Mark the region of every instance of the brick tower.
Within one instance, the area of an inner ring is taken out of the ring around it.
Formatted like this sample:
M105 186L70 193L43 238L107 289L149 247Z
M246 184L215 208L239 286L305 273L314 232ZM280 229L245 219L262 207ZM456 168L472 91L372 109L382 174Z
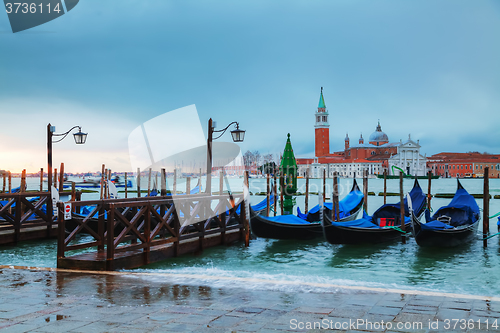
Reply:
M329 143L329 131L328 112L326 111L326 107L323 96L322 91L322 86L320 95L319 104L317 110L315 114L315 156L318 157L326 156L330 154Z

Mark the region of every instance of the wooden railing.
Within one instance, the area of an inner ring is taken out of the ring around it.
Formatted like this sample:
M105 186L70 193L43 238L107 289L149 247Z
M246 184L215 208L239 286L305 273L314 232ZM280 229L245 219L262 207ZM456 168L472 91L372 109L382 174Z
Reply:
M7 201L0 206L0 228L1 232L14 230L12 241L16 242L20 240L23 229L43 226L46 227L47 237L50 237L52 226L57 222L53 221L50 196L49 192L25 192L21 193L8 193L0 194L0 201ZM42 209L43 205L50 207L50 209L45 209L45 213ZM29 199L39 197L39 199L30 201ZM45 230L42 228L39 232L43 234Z
M65 258L67 251L95 248L108 262L116 258L118 253L122 256L139 251L144 254L144 265L150 262L149 256L151 248L168 244L172 244L175 257L179 254L179 244L184 240L199 238L199 247L203 249L203 239L208 235L220 233L223 243L226 231L234 229L240 229L242 238L249 222L245 220L245 206L243 202L243 195L234 195L235 204L231 204L227 196L199 194L193 195L149 197L121 199L110 199L90 201L75 201L71 202L77 212L81 206L88 205L96 206L90 213L79 217L75 214L71 221L64 221L63 203L58 204L59 213L58 224L58 258ZM82 241L79 236L84 232L91 236L91 240ZM238 206L241 206L240 214L236 213Z

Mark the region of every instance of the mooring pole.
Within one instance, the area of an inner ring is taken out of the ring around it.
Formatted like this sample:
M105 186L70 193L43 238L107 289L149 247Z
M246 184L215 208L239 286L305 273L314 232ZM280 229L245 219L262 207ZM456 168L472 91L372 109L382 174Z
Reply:
M191 178L192 177L187 177L186 180L186 194L189 195L190 193L191 184L190 186Z
M431 190L431 183L432 175L430 171L428 173L428 187L427 204L427 210L428 208L430 212L431 206L431 197L432 199Z
M269 217L270 215L270 176L268 172L266 176L267 180L267 186L266 201L267 199L266 208L266 216Z
M247 247L249 246L250 232L250 228L249 221L247 216L250 212L247 212L247 205L245 201L247 199L243 198L243 204L240 211L243 216L243 224L245 235L245 246ZM249 189L249 186L248 171L245 171L245 176L244 180L246 188Z
M59 192L62 193L64 189L64 185L63 187L64 181L64 163L61 163L60 165L60 169L59 186Z
M137 168L136 184L137 188L137 197L141 197L141 173L140 168Z
M368 170L365 169L363 172L363 191L364 199L363 197L364 202L364 204L363 202L365 212L368 212L367 206L368 192Z
M129 197L128 196L128 186L127 173L126 171L124 175L124 179L125 185L124 183L125 198Z
M324 204L326 201L326 169L323 169L323 194L322 192L323 197L322 200Z
M384 205L386 204L387 188L387 169L384 169L384 190L383 194L384 200Z
M489 196L490 198L489 191L489 167L485 167L484 170L484 178L483 201L483 246L487 248L487 241L486 237L488 236L489 232Z
M54 180L53 185L56 189L57 187L57 174L58 176L57 172L57 168L55 168L54 171Z
M303 213L307 214L308 212L308 206L309 188L309 169L306 169L306 181L305 198L305 212Z
M161 171L160 180L161 178L161 196L165 196L167 195L166 182L166 172L164 168L162 168Z
M100 199L102 200L104 196L103 190L104 180L105 165L103 163L102 165L101 175L100 190ZM50 192L50 189L49 190Z
M403 173L401 172L399 173L400 193L400 211L401 227L401 231L405 232L405 208L404 203L403 184ZM406 242L406 238L405 233L403 233L402 234L402 243L405 244Z
M281 211L281 215L284 215L284 181L284 177L280 172L280 195Z
M41 168L40 171L40 192L44 191L43 190L43 168ZM3 192L5 192L5 172L4 175L4 181Z
M8 193L11 193L12 191L12 175L10 170L8 173ZM50 187L49 190L50 192Z
M338 173L336 170L333 175L333 193L332 197L333 201L332 220L339 221L339 199L338 194L339 196L338 189Z
M224 175L222 170L221 169L219 176L220 174L219 181L219 196L222 196L224 188ZM200 178L200 187L201 185L201 176Z
M274 181L274 200L274 216L276 216L277 212L277 182L276 169L275 167L273 175Z
M149 168L148 179L148 196L150 196L151 190L151 176L152 170L153 169Z
M176 195L177 193L177 169L174 169L174 173L173 186L172 191L173 191L172 195Z

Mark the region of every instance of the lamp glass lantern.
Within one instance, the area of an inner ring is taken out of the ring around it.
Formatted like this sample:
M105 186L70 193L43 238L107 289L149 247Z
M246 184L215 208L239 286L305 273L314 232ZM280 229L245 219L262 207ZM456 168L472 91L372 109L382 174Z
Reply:
M82 133L80 128L79 132L73 134L76 144L85 144L87 136L87 133Z
M231 131L232 138L234 142L243 142L245 133L245 130L241 130L238 128L235 130Z

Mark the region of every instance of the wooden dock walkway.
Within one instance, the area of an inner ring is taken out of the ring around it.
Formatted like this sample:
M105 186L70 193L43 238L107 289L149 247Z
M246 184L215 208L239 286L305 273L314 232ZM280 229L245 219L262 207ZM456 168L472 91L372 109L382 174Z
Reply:
M46 208L48 202L51 207L50 193L46 192L22 192L20 193L6 193L0 194L0 229L0 245L15 243L19 241L48 238L57 236L57 223L52 216L52 209L47 215Z
M118 199L109 199L90 201L74 201L70 203L75 207L92 206L92 211L78 219L64 221L63 203L59 203L57 268L64 268L90 270L112 270L138 267L184 254L198 252L209 247L230 243L245 238L249 232L249 226L243 194L234 195L232 199L225 195L194 194L196 195L185 195ZM88 237L81 237L84 232Z

